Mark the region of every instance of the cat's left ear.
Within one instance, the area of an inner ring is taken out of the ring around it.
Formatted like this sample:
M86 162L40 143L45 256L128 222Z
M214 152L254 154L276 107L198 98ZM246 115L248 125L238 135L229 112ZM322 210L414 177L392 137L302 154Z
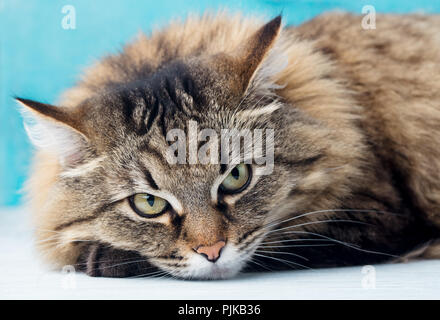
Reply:
M282 20L281 16L278 16L264 25L246 39L247 40L223 59L218 60L218 66L224 73L229 73L231 83L230 87L240 95L245 93L255 86L267 87L271 85L272 77L284 69L288 65L287 56L278 50L275 50L277 40L281 31L281 24Z
M39 149L47 150L57 155L62 166L71 166L83 159L88 144L88 140L84 128L82 127L81 114L79 109L74 109L59 107L23 98L15 97L15 99L22 107L21 112L23 116L25 128L32 143Z

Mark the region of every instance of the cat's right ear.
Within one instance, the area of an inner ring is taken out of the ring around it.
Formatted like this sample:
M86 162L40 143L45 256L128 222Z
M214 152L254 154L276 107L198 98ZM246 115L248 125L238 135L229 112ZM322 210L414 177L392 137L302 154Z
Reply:
M80 117L78 111L51 105L23 98L15 97L15 99L21 106L21 112L23 116L25 129L33 145L40 149L49 151L57 155L62 166L72 166L83 159L86 150L88 146L88 139L81 125Z
M282 29L282 20L281 16L277 16L257 30L256 32L243 41L239 47L225 55L221 56L217 55L215 60L214 65L219 72L228 75L229 79L229 87L240 95L245 94L249 91L261 91L262 94L266 94L267 89L278 87L274 82L274 76L279 73L287 66L288 62L287 56L275 49L275 45Z

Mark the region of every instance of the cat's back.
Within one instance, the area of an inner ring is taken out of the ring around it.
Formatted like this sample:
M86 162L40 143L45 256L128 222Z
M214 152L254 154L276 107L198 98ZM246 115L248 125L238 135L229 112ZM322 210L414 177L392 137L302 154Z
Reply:
M314 41L317 49L332 60L336 67L335 77L341 79L353 94L357 103L363 107L363 120L361 125L374 152L382 159L383 165L393 173L394 182L416 209L429 218L430 221L440 225L440 33L440 15L376 15L376 29L364 29L362 23L363 17L340 13L334 13L318 17L296 29L295 33L306 39Z

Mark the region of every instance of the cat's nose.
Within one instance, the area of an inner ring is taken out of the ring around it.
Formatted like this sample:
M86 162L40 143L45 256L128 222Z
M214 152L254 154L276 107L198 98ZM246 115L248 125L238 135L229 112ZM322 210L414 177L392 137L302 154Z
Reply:
M222 248L226 245L225 241L219 241L213 245L209 246L204 246L202 245L195 248L194 249L195 251L205 257L208 261L213 262L217 261L220 256Z

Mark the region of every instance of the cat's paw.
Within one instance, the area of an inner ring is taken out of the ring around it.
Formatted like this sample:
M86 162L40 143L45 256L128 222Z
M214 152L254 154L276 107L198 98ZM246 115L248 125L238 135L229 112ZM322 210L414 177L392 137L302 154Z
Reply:
M114 248L110 246L102 244L93 244L85 247L78 260L77 265L78 269L93 277L119 277L146 276L157 269L150 264L146 259L136 252L132 251L126 251Z

